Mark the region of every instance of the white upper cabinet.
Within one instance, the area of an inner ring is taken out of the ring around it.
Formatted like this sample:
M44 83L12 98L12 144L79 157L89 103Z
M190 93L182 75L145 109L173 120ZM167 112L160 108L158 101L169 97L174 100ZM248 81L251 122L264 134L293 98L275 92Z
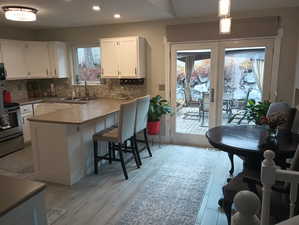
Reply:
M118 74L117 55L117 42L111 39L105 39L101 40L101 50L102 76L104 78L118 78Z
M62 42L49 42L49 46L50 66L50 77L59 78L67 78L68 76L68 66L67 49L66 44Z
M5 66L5 68L7 72L7 79L23 79L27 78L28 74L27 65L26 67L25 53L26 47L25 42L21 41L7 40L1 40L1 53L3 62Z
M7 80L24 79L56 78L66 78L68 74L68 69L67 50L65 44L60 42L25 41L8 40L0 39L1 53L1 57L6 69L7 73Z
M117 38L101 39L101 48L102 70L102 78L126 78L130 79L143 78L145 77L145 39L138 37L126 37L124 38Z
M29 78L45 78L49 77L49 71L50 67L49 56L48 43L46 42L41 42L29 41L31 42L26 42L26 46L25 57L28 73Z

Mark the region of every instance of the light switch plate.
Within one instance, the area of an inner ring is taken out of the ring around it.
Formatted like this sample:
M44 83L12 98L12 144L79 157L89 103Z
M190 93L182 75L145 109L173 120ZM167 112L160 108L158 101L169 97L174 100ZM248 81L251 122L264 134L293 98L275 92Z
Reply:
M159 91L165 91L165 84L159 84Z

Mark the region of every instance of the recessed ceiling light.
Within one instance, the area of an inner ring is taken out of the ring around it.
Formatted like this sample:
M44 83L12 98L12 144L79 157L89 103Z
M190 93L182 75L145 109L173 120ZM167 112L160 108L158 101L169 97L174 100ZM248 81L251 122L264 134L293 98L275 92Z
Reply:
M36 15L38 11L38 10L33 8L20 6L3 6L2 8L5 14L5 18L8 20L17 21L21 21L25 22L36 21L37 17Z
M120 14L114 14L114 18L117 19L121 18Z
M94 11L100 11L101 9L102 8L98 5L93 5L92 8Z
M232 21L231 17L226 17L228 18L221 18L220 21L220 34L230 34L231 32L231 21Z

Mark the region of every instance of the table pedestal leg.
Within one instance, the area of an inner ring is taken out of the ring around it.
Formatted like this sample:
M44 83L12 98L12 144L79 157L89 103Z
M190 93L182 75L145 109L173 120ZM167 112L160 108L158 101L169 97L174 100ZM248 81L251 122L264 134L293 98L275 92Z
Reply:
M231 176L232 174L233 176L234 170L234 155L232 153L228 153L228 157L229 157L231 164L231 168L229 172Z

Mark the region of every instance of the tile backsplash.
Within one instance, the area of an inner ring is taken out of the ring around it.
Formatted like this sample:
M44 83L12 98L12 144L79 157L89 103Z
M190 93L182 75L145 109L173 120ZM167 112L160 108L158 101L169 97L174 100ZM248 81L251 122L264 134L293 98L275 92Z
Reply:
M38 80L26 80L10 81L6 81L6 86L8 90L12 92L13 99L18 100L30 97L36 97L49 96L51 95L50 88L51 83L53 83L55 87L56 96L61 97L71 97L74 89L82 96L86 95L84 86L73 86L68 79L40 79ZM115 80L107 79L104 84L94 85L88 85L88 91L90 96L103 97L115 98L128 97L132 98L142 96L146 94L146 84L136 85L120 85L120 80L116 79Z

